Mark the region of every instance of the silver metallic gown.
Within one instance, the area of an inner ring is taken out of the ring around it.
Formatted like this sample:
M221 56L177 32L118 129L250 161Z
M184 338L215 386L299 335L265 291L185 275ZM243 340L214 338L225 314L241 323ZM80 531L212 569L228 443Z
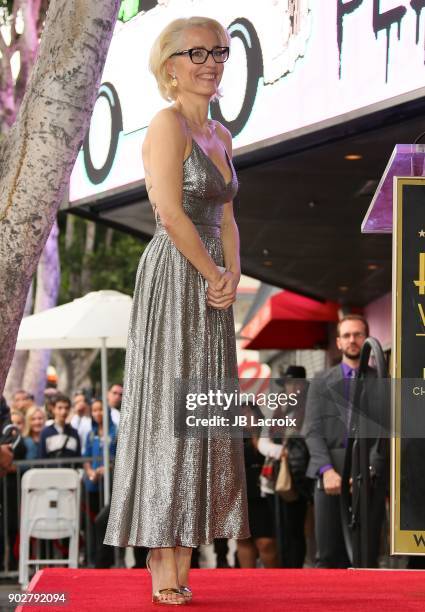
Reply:
M157 218L156 232L142 255L137 272L126 357L124 385L109 519L104 543L116 546L172 547L178 545L194 547L212 542L216 538L245 538L249 536L242 438L203 438L175 436L173 427L174 409L173 405L175 379L237 379L237 367L233 309L217 310L207 305L205 280L190 262L181 254ZM231 160L226 157L233 176L228 185L218 168L192 138L192 150L183 168L183 208L195 225L207 250L217 265L224 265L220 228L224 203L232 200L238 189L237 178Z

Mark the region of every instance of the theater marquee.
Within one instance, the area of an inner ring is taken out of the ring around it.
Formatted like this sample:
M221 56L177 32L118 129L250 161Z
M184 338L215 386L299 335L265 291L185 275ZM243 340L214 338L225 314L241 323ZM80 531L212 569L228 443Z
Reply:
M202 15L216 18L229 30L232 40L232 52L224 73L222 87L224 95L219 102L211 105L211 116L225 124L233 135L235 156L308 133L423 96L425 77L424 54L425 34L423 25L425 1L401 0L388 3L370 0L123 0L105 66L88 133L78 157L71 177L69 201L72 207L132 191L144 185L141 147L151 117L166 104L160 97L153 77L148 70L148 57L153 41L166 24L176 17Z

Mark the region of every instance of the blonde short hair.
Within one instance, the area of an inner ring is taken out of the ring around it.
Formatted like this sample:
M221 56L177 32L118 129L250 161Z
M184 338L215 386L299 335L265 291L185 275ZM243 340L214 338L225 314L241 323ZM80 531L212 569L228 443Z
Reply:
M46 416L45 411L43 408L36 405L33 405L26 411L25 416L25 423L23 433L24 436L27 437L31 436L31 420L35 413L40 412L42 413L45 422L46 420Z
M149 60L149 68L157 80L158 87L161 95L164 99L170 102L176 99L177 95L176 88L172 87L170 75L167 73L166 63L173 53L180 51L181 38L184 31L189 28L196 27L204 27L209 29L215 33L222 46L230 46L230 36L228 32L217 20L205 17L194 16L189 18L182 18L176 19L171 22L164 28L155 41L152 47Z

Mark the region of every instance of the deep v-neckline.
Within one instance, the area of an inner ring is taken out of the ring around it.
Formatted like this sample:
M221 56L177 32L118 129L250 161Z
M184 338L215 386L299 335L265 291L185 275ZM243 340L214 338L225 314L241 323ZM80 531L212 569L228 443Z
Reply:
M232 183L234 175L233 172L233 168L226 148L223 144L223 146L225 153L227 164L231 172L231 176L228 182L216 164L207 153L206 153L193 136L191 133L192 144L192 148L191 152L185 161L191 157L193 150L194 143L203 155L209 162L216 172L220 177L225 187L227 187Z

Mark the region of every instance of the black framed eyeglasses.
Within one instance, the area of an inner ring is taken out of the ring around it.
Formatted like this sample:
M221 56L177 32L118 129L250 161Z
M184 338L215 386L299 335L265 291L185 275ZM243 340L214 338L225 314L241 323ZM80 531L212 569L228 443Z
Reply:
M204 64L207 60L210 53L216 63L222 63L226 62L229 57L229 47L220 46L216 46L209 50L202 47L193 48L174 53L169 57L178 56L189 55L191 61L195 64Z

